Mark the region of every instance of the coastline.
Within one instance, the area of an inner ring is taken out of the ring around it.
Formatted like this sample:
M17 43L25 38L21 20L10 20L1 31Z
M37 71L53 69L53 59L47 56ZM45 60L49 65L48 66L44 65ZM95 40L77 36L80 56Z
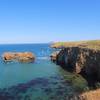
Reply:
M59 42L55 43L50 47L57 49L61 49L58 51L60 51L56 56L54 52L54 56L53 53L52 56L51 60L54 57L55 61L54 62L59 65L66 70L72 72L72 73L76 73L79 74L87 80L90 90L89 92L83 92L83 93L78 95L79 98L81 98L76 100L90 100L92 97L92 100L99 100L100 98L98 95L98 91L100 93L99 87L100 77L100 70L99 72L100 66L100 61L99 63L100 57L100 40L95 40L91 41L87 41L73 42ZM93 92L93 96L92 94ZM74 100L74 96L73 99ZM91 90L92 89L94 90ZM98 90L95 90L96 89Z
M71 100L71 97L73 97L73 100L76 98L82 97L84 93L88 94L88 91L91 95L91 91L94 91L94 89L93 90L88 88L86 80L85 81L83 77L78 73L75 73L75 69L74 72L66 72L69 71L65 68L63 68L67 66L60 66L62 67L61 69L58 65L54 64L49 60L42 59L38 59L38 57L44 57L45 55L45 53L47 53L46 55L49 57L50 54L54 51L57 51L53 49L53 51L51 52L52 49L47 45L47 46L42 45L34 46L34 48L33 48L32 44L30 49L30 46L26 45L26 47L23 46L18 46L16 47L20 49L17 49L17 50L23 52L23 50L26 51L27 49L33 53L36 51L35 53L37 57L36 62L28 64L12 63L14 64L1 64L3 65L2 68L6 70L13 71L18 68L20 70L14 75L16 76L19 71L22 75L23 71L24 71L29 74L25 74L24 73L24 77L27 77L27 75L30 75L30 76L33 80L34 74L38 77L40 77L43 74L47 75L45 76L46 78L48 74L51 75L58 75L59 72L59 76L56 76L59 78L55 80L55 78L50 78L50 80L48 79L52 83L47 83L48 85L48 89L52 89L49 86L49 84L55 86L57 86L57 88L53 88L52 92L55 93L55 97L57 93L62 93L63 95L59 94L61 95L57 96L58 99L58 97L63 98L68 97L68 100ZM71 50L68 53L70 58L73 51L73 54L76 54L76 58L78 54L80 57L80 53L84 54L88 54L88 53L90 49L86 50L86 48L70 47L63 47L57 54L56 56L58 57L57 59L63 55L66 55L68 50ZM10 49L10 51L11 51L15 50L15 45L13 48L13 45ZM28 70L30 69L31 71L31 75L29 71L29 73L26 71ZM3 46L6 47L5 49L6 51L9 46ZM42 53L42 49L43 51L47 50L49 52L43 52ZM75 92L73 94L69 94L73 91ZM61 62L66 60L62 59L62 60L60 59ZM45 93L49 92L46 89L42 89L45 90L47 91ZM62 85L61 86L58 84L62 83ZM59 79L60 77L64 77L61 79ZM3 94L6 91L2 91ZM37 74L40 74L41 72L41 75L40 76ZM93 48L93 53L95 53ZM78 50L79 52L74 52ZM99 92L98 88L97 90L95 90ZM45 79L42 76L43 80ZM50 51L48 50L46 49L50 49ZM11 74L15 74L13 73L11 72ZM17 83L17 85L21 86ZM69 92L69 88L70 86L70 90ZM82 99L78 99L76 100L80 100ZM38 47L38 49L35 48ZM83 50L84 48L85 50L85 51ZM37 79L40 80L40 79L41 78ZM44 88L40 86L42 88L40 89ZM20 90L19 93L20 95ZM67 94L69 95L64 95ZM24 49L22 48L24 47ZM2 50L4 51L4 49ZM90 52L89 54L91 54ZM77 60L73 60L75 61ZM95 61L94 59L93 61ZM28 69L26 70L24 69ZM53 82L51 81L55 81ZM72 91L71 89L72 87ZM68 88L68 92L67 90ZM87 100L86 98L85 100ZM88 100L90 100L89 98ZM73 55L72 56L73 58ZM34 93L34 90L33 91ZM51 92L50 93L51 95Z

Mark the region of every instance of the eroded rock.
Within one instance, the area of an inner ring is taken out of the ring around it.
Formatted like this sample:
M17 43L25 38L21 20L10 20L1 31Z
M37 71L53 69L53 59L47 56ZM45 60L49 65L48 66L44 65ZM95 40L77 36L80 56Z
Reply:
M55 51L57 52L54 52L50 55L51 61L55 62L57 59L56 59L58 54L59 54L60 51Z
M5 52L2 56L2 57L5 62L12 61L25 62L33 62L35 59L35 57L33 53L29 52Z
M56 62L59 66L60 65L64 68L70 71L80 74L84 77L86 78L90 85L95 85L95 82L99 81L100 83L100 51L98 50L90 49L86 48L74 47L69 47L67 48L66 46L66 48L60 51L56 57Z
M100 100L100 89L96 89L98 90L92 90L81 94L77 96L75 96L71 99L74 100Z

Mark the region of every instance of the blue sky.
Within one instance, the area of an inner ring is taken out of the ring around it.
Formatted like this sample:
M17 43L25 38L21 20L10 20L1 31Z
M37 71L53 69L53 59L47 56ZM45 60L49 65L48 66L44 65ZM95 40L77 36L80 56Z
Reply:
M100 39L100 0L0 0L0 43L41 43L55 41L70 41L83 40Z

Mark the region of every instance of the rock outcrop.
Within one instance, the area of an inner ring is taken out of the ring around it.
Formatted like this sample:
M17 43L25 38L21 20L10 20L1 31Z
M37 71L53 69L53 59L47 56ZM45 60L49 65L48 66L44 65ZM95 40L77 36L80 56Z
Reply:
M50 55L51 61L56 62L57 58L56 60L58 54L59 54L60 51L55 51L57 52L54 52Z
M100 89L95 89L97 90L93 90L82 93L70 96L66 97L66 100L100 100Z
M90 90L90 91L77 94L76 94L72 96L68 97L68 100L100 100L100 89L98 89L96 88L100 88L100 40L95 40L93 41L89 41L73 42L57 43L56 43L51 47L59 49L57 48L60 48L62 49L58 54L56 57L56 63L61 66L65 69L72 72L79 74L81 74L87 81L90 88L91 89L95 89L97 90Z
M68 100L100 100L100 89L96 89L98 90L93 90L83 93L80 94L76 96L71 96L73 97L68 98Z
M80 95L79 96L79 100L100 100L100 89L96 89L98 90L95 90L83 93Z
M2 56L2 57L5 62L12 61L25 62L33 62L35 59L35 57L33 53L29 52L5 52Z
M73 47L69 47L67 48L66 46L66 48L60 51L56 57L56 62L57 64L62 66L63 68L76 73L80 74L87 79L87 80L90 84L88 85L91 85L96 84L94 83L100 81L100 50L96 50L87 48Z

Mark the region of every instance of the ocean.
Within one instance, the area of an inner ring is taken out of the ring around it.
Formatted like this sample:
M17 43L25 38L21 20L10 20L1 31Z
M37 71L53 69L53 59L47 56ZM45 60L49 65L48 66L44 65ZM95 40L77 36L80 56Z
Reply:
M54 51L51 47L50 49L50 44L13 44L9 44L7 45L0 45L0 56L1 54L0 61L0 100L66 100L67 96L70 96L76 92L75 87L74 89L71 83L71 82L66 81L65 77L64 76L69 74L68 72L63 69L59 66L50 61L50 54ZM36 58L35 62L31 63L23 63L13 62L7 63L3 62L2 58L2 54L5 52L25 52L23 51L28 51L34 53L36 57Z

